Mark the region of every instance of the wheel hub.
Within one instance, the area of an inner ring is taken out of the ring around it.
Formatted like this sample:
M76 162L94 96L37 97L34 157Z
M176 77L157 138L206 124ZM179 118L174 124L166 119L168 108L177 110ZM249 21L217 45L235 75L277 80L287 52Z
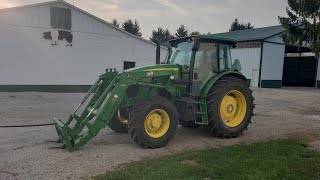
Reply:
M221 104L221 108L223 119L229 121L232 119L236 112L237 108L237 100L233 97L228 95L226 96L225 96Z
M161 115L160 117L159 115L154 113L155 114L152 114L148 120L149 124L152 129L157 130L159 129L162 123Z
M153 138L159 138L165 135L167 132L169 128L170 124L170 120L169 116L165 111L160 109L156 109L156 110L151 111L147 116L144 124L145 130L148 135Z
M228 113L232 113L234 110L234 106L231 104L230 103L227 107L227 111Z
M220 109L220 114L221 118L226 125L230 127L235 127L241 124L245 116L247 107L246 100L244 96L240 91L234 90L226 94L223 98L221 102Z

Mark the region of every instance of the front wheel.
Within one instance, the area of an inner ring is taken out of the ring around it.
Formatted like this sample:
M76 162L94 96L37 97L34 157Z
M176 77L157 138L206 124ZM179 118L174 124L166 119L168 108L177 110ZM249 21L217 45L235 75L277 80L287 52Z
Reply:
M122 117L120 113L122 112L119 109L114 115L112 119L110 121L108 125L110 128L111 129L115 132L122 134L128 133L128 131L127 118Z
M207 98L208 115L209 121L210 131L213 136L223 138L234 138L242 135L243 131L246 130L251 121L252 116L254 107L253 103L254 99L252 95L252 91L249 87L244 80L237 77L225 77L215 83L215 85L211 89Z
M176 108L172 105L170 101L163 97L159 96L153 96L155 97L148 98L137 104L131 109L128 125L129 133L134 141L136 143L144 148L159 148L164 146L174 137L178 124L178 114Z

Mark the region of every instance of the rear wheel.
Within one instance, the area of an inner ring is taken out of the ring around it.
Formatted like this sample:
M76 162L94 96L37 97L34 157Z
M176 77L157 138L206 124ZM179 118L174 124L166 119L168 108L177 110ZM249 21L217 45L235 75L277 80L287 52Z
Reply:
M234 138L242 135L243 131L246 130L251 120L253 113L254 106L253 103L254 99L252 95L252 91L249 87L244 80L237 77L225 77L215 83L215 85L211 89L207 98L208 113L210 130L211 134L216 137L225 138Z
M139 103L134 106L131 111L129 121L128 123L129 133L133 139L136 143L144 148L157 148L165 146L174 136L178 125L178 114L176 108L172 105L170 101L163 97L159 96L155 96L150 98L146 99Z

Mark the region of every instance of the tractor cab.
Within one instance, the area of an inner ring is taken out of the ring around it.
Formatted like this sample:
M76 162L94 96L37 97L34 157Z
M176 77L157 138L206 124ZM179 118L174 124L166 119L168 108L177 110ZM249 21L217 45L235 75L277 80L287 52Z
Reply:
M201 92L202 87L206 84L206 82L218 74L224 71L231 71L232 66L231 51L230 52L231 47L235 45L236 41L235 40L218 37L211 35L200 35L196 36L188 37L170 41L169 55L166 60L166 64L176 64L180 66L181 72L181 79L176 83L186 83L188 86L187 91L194 96L199 96Z

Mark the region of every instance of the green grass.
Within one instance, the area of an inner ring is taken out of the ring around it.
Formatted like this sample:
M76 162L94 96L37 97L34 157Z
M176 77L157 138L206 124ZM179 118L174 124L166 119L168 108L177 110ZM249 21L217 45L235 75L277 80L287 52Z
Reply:
M133 163L131 163L115 171L112 171L100 176L94 177L95 180L110 179L169 179L304 179L308 180L313 179L320 179L320 152L312 151L307 149L307 145L304 141L296 140L276 140L274 141L257 143L250 145L242 145L196 151L192 151Z

